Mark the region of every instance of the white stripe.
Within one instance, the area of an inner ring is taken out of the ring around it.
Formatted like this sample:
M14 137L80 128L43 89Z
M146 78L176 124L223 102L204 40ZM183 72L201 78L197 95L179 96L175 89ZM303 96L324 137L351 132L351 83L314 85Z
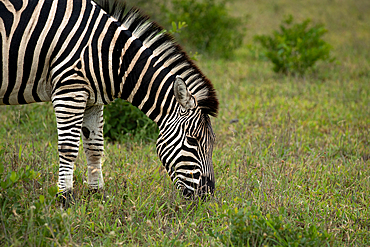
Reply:
M146 114L147 116L151 116L150 115L156 107L158 102L158 98L161 91L165 83L168 79L169 77L173 75L170 71L163 79L160 84L157 90L155 97L154 103L153 105Z
M164 106L167 100L168 100L168 96L170 92L172 89L171 85L170 87L168 87L165 95L163 100L161 104L160 111L160 112L156 118L155 117L154 122L156 122L157 123L160 119L162 117L163 113Z
M102 32L100 34L98 39L97 50L98 48L98 53L99 69L102 87L103 88L103 92L101 92L101 97L105 99L106 102L110 102L106 89L106 84L103 73L102 54L101 48L102 48L103 39L105 38L107 31L107 30L111 23L109 18L107 22L106 22ZM99 22L101 21L101 18L98 18ZM96 84L98 83L96 80Z
M112 95L113 97L115 94L115 87L114 83L113 68L113 57L114 48L117 43L118 38L120 34L120 31L116 30L116 31L109 47L108 67L109 71L109 76L111 85ZM109 19L113 19L113 20L115 19L111 18Z
M151 89L154 81L158 75L165 67L161 66L153 75L151 80L148 86L147 92L144 98L141 103L141 104L137 107L141 110L144 105L148 99L150 94Z
M137 61L144 50L146 50L146 47L142 46L131 61L131 62L129 66L125 72L123 79L123 81L126 81L127 76L128 76L136 64Z
M144 76L147 71L153 57L153 55L151 55L148 59L143 69L135 86L127 100L132 103L132 101L137 92L137 91L141 85L142 80Z
M200 177L199 179L189 178L180 174L177 174L175 178L175 179L178 178L180 178L178 179L184 181L184 180L188 182L194 183L198 185L200 180ZM193 189L195 188L190 187L189 188L186 184L182 184L185 186L189 189L195 190Z
M148 21L146 22L141 24L137 27L136 28L133 32L133 35L136 35L134 36L139 37L152 26L152 22Z
M129 48L131 44L136 38L137 37L131 36L127 41L125 44L124 48L122 50L120 60L120 65L121 65L119 69L118 74L122 73L121 72L123 60L122 60L124 55L125 55L126 52ZM123 84L121 84L121 89L123 86ZM119 91L122 92L122 90Z

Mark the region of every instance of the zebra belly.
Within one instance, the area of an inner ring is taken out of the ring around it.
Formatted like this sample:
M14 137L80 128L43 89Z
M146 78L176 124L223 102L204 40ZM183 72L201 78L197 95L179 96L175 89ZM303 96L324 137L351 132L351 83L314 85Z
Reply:
M19 95L19 87L17 88L14 87L10 93L10 94L5 97L8 88L1 88L0 93L0 105L16 105L33 103L38 102L46 102L51 101L51 91L52 89L50 83L48 83L44 80L40 80L37 84L31 83L26 83L25 86L26 84L24 91L22 95ZM35 99L34 94L35 91L37 95L37 99ZM22 102L19 101L20 96L22 98Z

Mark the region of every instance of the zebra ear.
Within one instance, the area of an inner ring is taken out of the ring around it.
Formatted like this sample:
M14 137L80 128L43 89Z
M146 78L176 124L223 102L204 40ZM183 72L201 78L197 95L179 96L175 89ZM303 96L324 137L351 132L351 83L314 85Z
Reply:
M182 77L177 76L174 83L174 94L176 99L181 106L186 110L187 110L191 109L195 107L195 103L194 99L188 89L185 83L181 78Z

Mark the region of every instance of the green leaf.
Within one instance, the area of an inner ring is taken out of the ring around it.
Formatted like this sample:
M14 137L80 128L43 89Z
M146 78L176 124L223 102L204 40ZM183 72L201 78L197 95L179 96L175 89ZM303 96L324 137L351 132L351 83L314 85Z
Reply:
M18 177L16 172L14 171L12 171L10 176L10 180L14 183L17 181L17 177Z
M0 186L4 189L8 188L7 187L7 182L3 181L0 183Z
M43 204L45 200L45 197L42 195L40 195L39 198L41 204Z
M175 22L173 20L172 23L172 31L174 34L177 30L177 27Z
M50 187L49 186L48 191L49 195L53 197L57 194L58 190L58 187L55 185Z
M18 157L20 160L22 153L22 146L20 143L19 150Z

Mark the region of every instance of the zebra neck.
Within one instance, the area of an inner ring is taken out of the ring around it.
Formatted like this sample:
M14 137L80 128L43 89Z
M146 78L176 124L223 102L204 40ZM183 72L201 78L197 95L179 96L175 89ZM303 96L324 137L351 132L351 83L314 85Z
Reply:
M119 97L128 101L137 107L151 119L159 125L161 124L174 106L175 99L173 93L172 86L175 76L154 53L133 36L129 36L126 40L123 45L122 53L120 55L120 66L118 74L120 82Z

